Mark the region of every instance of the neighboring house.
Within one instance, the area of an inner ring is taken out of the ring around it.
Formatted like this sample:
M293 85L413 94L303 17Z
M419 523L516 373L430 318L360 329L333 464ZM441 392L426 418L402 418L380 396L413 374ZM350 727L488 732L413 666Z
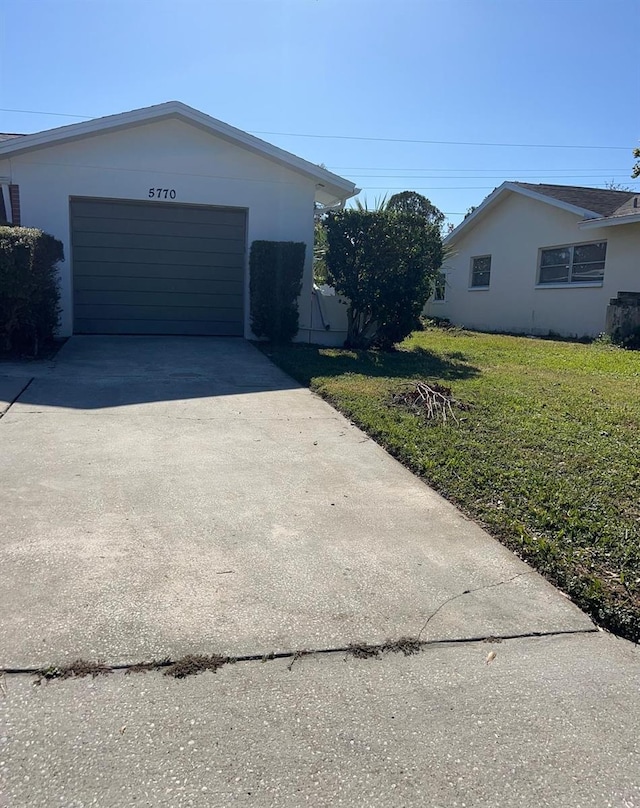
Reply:
M302 291L299 301L300 327L298 340L331 341L322 324L313 333L313 269L314 207L338 207L358 192L353 183L322 168L176 101L24 136L0 136L0 215L13 223L40 228L63 241L66 260L61 267L61 333L250 335L248 248L255 239L298 241L307 245Z
M595 336L604 331L608 303L621 292L640 292L640 196L633 192L505 181L444 240L454 252L443 267L442 280L425 310L426 315L446 318L455 324L479 330L529 333L537 335Z

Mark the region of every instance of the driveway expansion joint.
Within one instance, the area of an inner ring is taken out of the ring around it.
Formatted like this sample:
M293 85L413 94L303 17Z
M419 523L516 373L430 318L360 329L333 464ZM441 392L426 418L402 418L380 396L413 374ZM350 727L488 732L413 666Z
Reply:
M15 396L7 405L4 410L0 411L0 419L4 416L28 388L35 379L35 377L31 377Z
M166 675L181 679L209 670L213 672L226 665L241 663L265 663L286 658L291 661L287 667L290 672L295 662L304 657L342 655L359 659L373 659L389 653L401 653L405 656L411 656L434 647L506 642L513 640L596 634L603 631L595 626L590 628L543 631L533 631L509 634L489 634L470 637L423 640L418 637L401 637L395 640L390 639L381 643L371 644L362 642L324 648L275 651L262 654L247 654L232 656L216 654L188 654L176 659L168 657L131 663L106 664L101 661L93 661L78 659L71 663L58 666L54 665L37 667L10 667L0 668L0 682L9 676L29 675L35 677L35 684L63 679L104 676L122 671L125 675L161 671Z

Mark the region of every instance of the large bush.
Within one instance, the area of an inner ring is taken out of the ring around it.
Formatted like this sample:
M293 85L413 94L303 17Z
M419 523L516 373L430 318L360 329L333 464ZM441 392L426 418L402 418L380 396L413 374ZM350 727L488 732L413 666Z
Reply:
M53 339L59 322L59 296L57 263L64 260L62 243L53 237L37 229L18 227L0 226L0 349L7 351L12 350L37 354L42 344Z
M329 275L339 294L349 298L347 347L366 349L374 345L388 350L413 330L434 286L443 258L443 248L439 225L418 214L385 209L371 210L360 208L328 213L325 222L328 248L326 258Z
M258 240L252 243L250 253L250 302L252 331L257 337L280 343L291 341L298 331L299 314L297 301L301 291L306 247L305 243Z

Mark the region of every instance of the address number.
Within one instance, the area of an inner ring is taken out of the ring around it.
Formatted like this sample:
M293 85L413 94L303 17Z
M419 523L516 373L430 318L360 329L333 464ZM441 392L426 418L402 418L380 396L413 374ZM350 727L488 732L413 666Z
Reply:
M148 197L158 199L172 199L172 200L176 198L176 189L156 188L150 188L148 192Z

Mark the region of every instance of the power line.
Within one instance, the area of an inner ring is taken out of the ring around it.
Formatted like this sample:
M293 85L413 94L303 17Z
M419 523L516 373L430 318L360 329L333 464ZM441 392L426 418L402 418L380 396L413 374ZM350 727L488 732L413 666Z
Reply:
M422 190L430 191L437 190L453 191L466 190L495 190L497 186L430 186L413 186L411 190L421 191ZM391 187L389 186L373 186L363 185L360 190L375 190L398 191L407 190L406 186ZM607 190L604 183L600 183L599 185L589 186L598 188L603 190Z
M616 150L631 151L631 147L623 146L552 144L539 144L487 142L475 142L395 138L359 136L280 132L253 130L252 134L288 137L293 137L323 139L333 139L378 142L405 143L436 145L448 145L463 146L528 148ZM0 112L89 119L93 116L79 115L66 113L0 108Z
M361 174L349 172L349 177L359 179L367 178L370 179L399 179L418 180L427 179L450 180L473 180L478 179L483 180L502 179L508 172L497 174L477 176L469 175L458 176L450 175L405 175L397 174L393 175L385 174ZM627 180L628 175L607 173L563 174L554 175L541 172L537 172L529 178L540 177L549 177L553 179L599 178L610 179L618 179ZM635 181L629 178L628 182Z
M415 186L410 190L447 190L451 191L464 190L494 190L496 186L430 186ZM360 190L377 190L400 191L407 189L403 186L394 187L386 186L362 186Z
M0 108L0 112L16 113L23 114L29 114L50 116L90 119L97 116L76 115L65 113L28 110Z
M458 168L424 167L417 168L409 167L389 167L371 166L367 167L341 166L325 166L330 170L359 171L438 171L454 171L458 172L477 171L481 172L498 171L505 173L522 173L549 174L557 172L562 172L566 170L583 171L590 171L589 167L585 168L549 169L528 169L520 170L512 167L504 169L490 168L491 169L473 168ZM600 168L594 169L595 171L610 172L625 172L629 169L625 166L621 168Z
M252 130L252 134L275 136L323 139L334 139L360 141L442 145L493 147L544 148L551 149L583 149L606 150L617 150L632 151L631 147L623 146L552 144L507 143L493 142L477 142L411 139L374 137L338 135L326 135L303 133L293 133L266 131Z

